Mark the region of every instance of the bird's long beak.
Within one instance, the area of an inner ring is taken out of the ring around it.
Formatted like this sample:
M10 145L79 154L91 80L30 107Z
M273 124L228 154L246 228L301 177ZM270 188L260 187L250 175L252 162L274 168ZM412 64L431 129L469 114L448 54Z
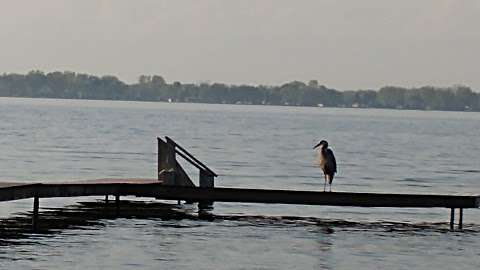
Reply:
M321 145L321 143L319 143L312 148L314 149Z

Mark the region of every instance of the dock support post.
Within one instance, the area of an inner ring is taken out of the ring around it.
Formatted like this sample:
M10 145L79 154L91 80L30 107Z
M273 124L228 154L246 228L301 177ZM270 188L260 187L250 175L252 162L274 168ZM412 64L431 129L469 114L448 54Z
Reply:
M35 232L39 231L38 230L38 224L39 206L39 199L38 195L36 195L34 196L33 207L32 225L32 230Z
M157 137L157 151L158 149L157 156L157 170L158 180L164 182L165 180L163 174L162 176L163 171L167 171L171 168L168 167L167 158L168 153L167 144L161 139Z
M176 170L176 159L175 146L174 142L169 139L168 138L166 143L159 138L157 138L158 144L158 155L157 166L158 180L164 183L164 185L168 185L173 186L177 185L175 168Z
M109 195L105 195L105 203L109 203Z
M450 230L453 231L454 231L455 214L455 208L451 208L450 224Z
M199 184L200 188L214 188L214 176L207 172L203 170L200 170L199 180ZM213 201L199 201L198 206L199 210L207 209L212 208L213 204Z
M460 208L459 211L459 222L458 227L461 231L463 228L463 208Z
M214 176L208 173L203 170L200 170L199 182L199 186L203 188L213 188L214 186Z
M116 216L119 216L120 212L120 197L119 195L115 195L115 200L116 212Z

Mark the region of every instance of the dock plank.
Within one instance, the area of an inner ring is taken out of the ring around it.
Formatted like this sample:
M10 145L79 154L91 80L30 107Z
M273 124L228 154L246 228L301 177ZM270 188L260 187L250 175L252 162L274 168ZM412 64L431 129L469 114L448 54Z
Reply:
M20 186L31 185L31 183L14 182L0 182L0 189L3 188L15 187Z
M34 197L35 187L38 184L25 183L21 183L3 182L5 183L0 183L0 201L7 201L23 199L30 198Z
M127 192L141 195L176 200L180 199L184 200L199 201L205 200L223 202L261 203L278 204L292 204L315 205L369 207L398 207L421 208L443 207L448 208L478 208L480 203L479 196L436 195L428 194L398 194L376 193L323 192L307 191L277 190L251 189L225 188L200 188L153 186L146 192L133 187Z

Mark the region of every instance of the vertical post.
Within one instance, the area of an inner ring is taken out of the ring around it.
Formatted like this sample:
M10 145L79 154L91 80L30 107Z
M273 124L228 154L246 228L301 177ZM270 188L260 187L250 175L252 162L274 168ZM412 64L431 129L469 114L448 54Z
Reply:
M176 160L175 145L174 141L168 138L166 138L167 145L166 150L166 160L165 160L167 167L167 169L171 169L175 170L176 164Z
M200 188L214 188L214 176L211 174L203 170L200 170L199 179L199 184ZM198 206L199 210L207 209L212 208L213 204L213 201L199 201Z
M35 232L39 231L38 230L38 224L39 206L39 199L38 195L36 195L34 196L33 207L32 225L32 230Z
M453 231L454 231L454 227L455 215L455 208L451 208L450 226L450 230Z
M199 181L199 186L203 188L213 188L214 186L214 176L207 172L203 170L200 170Z
M158 175L158 180L163 182L164 185L176 185L176 172L175 174L176 164L175 143L170 139L167 138L167 142L165 142L158 137L158 167L157 171Z
M109 195L105 195L105 203L109 203Z
M167 138L166 141L167 143L165 161L167 171L165 177L165 182L163 182L167 185L177 185L175 170L176 166L176 161L175 144L171 139Z
M459 211L459 222L458 227L461 231L463 228L463 208L460 208Z
M120 210L120 197L119 195L115 195L116 212L116 215L119 216Z
M157 174L159 182L161 179L160 173L162 165L161 164L161 157L162 153L161 144L162 143L160 138L157 137Z

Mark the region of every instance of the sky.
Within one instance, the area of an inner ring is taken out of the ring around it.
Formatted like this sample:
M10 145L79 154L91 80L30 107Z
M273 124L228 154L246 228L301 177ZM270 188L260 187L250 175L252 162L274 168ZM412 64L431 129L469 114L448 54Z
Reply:
M311 0L284 1L280 0L170 0L81 0L14 0L0 0L0 73L25 73L31 70L56 71L66 70L97 75L114 75L127 83L135 82L141 74L160 74L169 82L220 82L232 84L276 85L295 80L305 81L316 79L321 84L341 90L360 89L377 89L386 85L413 87L428 85L438 86L467 85L480 92L480 0L404 0L400 1L380 0Z

